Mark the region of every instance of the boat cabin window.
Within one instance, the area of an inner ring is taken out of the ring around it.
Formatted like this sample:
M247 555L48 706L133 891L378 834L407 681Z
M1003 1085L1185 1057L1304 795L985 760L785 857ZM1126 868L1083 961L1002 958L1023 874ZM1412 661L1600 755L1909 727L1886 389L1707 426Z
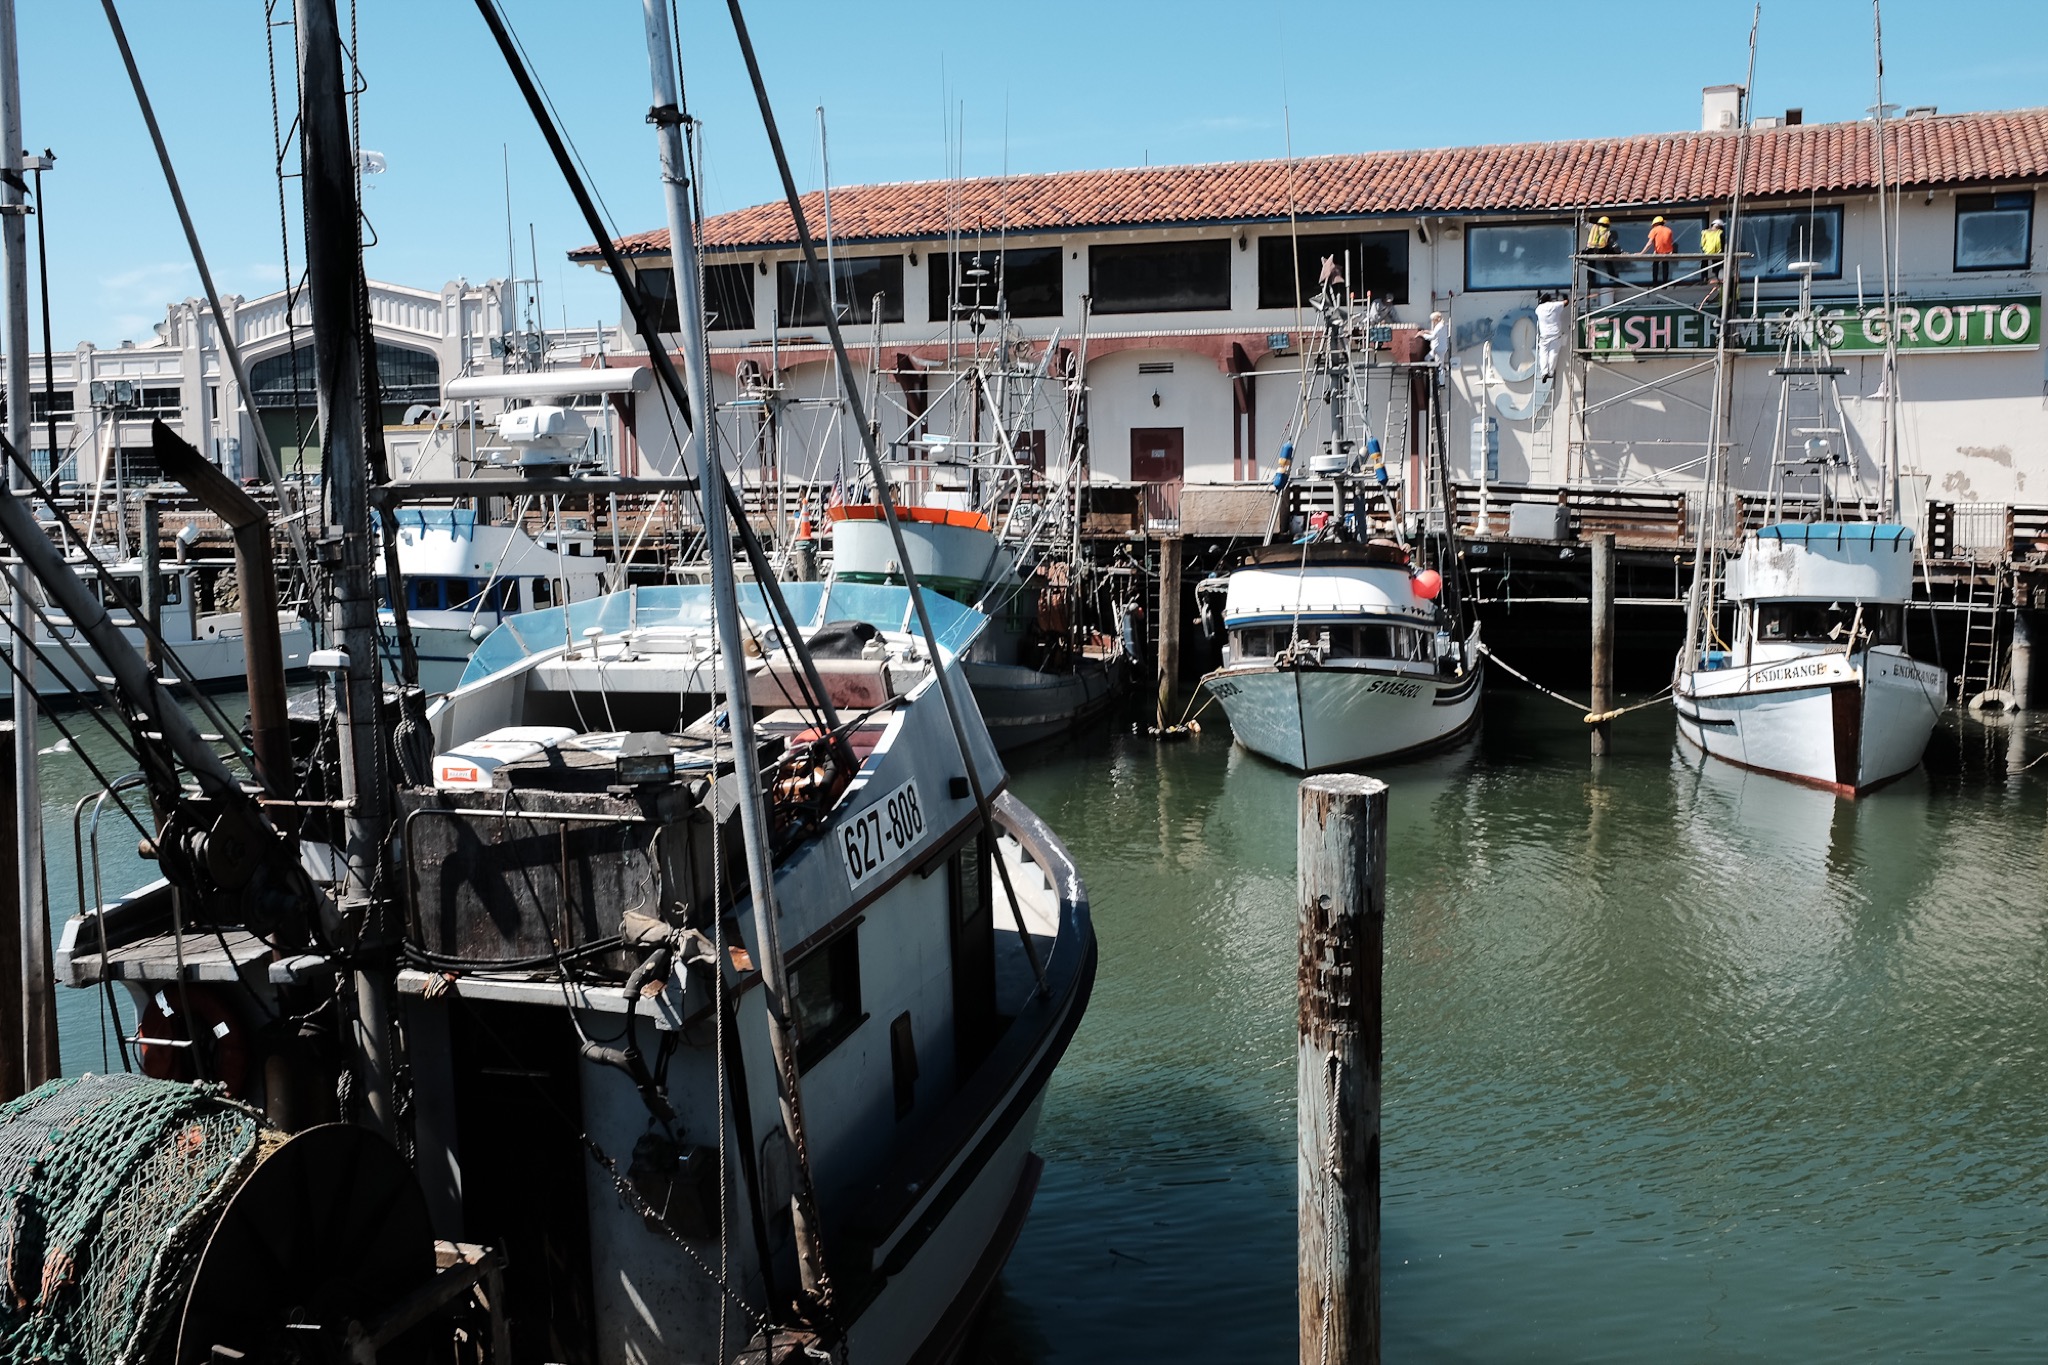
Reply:
M1765 642L1824 644L1846 644L1853 627L1871 643L1894 644L1901 643L1903 609L1896 605L1864 604L1859 628L1856 603L1762 603L1757 608L1756 639Z
M845 1039L863 1022L859 968L858 931L855 927L797 961L789 969L790 991L799 1071L807 1070Z
M1241 630L1233 633L1233 658L1271 657L1274 651L1275 630L1262 627ZM1280 638L1285 638L1284 632Z
M499 612L517 609L515 581L502 579L483 580L467 578L424 576L406 579L406 604L409 610L449 610Z
M1326 658L1361 658L1402 661L1427 661L1431 655L1428 632L1404 626L1371 625L1351 627L1333 627L1325 636Z

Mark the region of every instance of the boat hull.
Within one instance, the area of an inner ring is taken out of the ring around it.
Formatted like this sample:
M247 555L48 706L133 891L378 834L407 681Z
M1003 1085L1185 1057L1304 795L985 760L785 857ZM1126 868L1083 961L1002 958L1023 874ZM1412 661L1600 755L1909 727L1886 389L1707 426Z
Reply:
M1854 798L1896 779L1917 766L1942 707L1947 678L1940 670L1889 650L1876 648L1851 658L1839 654L1680 674L1674 695L1681 737L1713 758Z
M1005 751L1057 736L1078 723L1102 712L1115 693L1114 663L1090 657L1066 673L1041 672L1024 666L965 662L963 672L998 750Z
M1281 669L1268 665L1225 668L1207 676L1203 682L1223 707L1238 743L1268 759L1307 773L1419 753L1452 741L1467 732L1476 720L1483 679L1477 668L1455 677L1371 667L1329 666Z

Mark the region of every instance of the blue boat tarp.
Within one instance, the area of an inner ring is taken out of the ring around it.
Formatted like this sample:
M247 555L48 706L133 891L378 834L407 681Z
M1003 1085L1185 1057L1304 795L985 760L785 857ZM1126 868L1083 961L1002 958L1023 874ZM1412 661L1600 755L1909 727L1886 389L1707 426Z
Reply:
M477 647L458 684L462 687L516 664L529 656L582 640L591 628L608 637L630 629L712 627L710 588L703 585L640 586L581 602L508 616ZM781 588L793 617L808 630L833 621L861 620L885 631L919 633L908 589L894 584L784 583ZM925 593L925 602L940 647L957 658L988 622L987 615L936 593ZM760 585L745 582L736 586L740 614L764 630L772 629L771 615Z

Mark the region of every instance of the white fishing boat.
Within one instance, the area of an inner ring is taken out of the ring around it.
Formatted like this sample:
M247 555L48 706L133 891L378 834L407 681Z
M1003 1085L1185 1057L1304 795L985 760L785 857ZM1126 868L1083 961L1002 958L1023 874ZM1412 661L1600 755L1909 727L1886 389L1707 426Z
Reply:
M1943 669L1911 659L1903 645L1916 562L1913 532L1906 526L1876 522L1771 523L1750 534L1725 569L1725 594L1733 609L1736 636L1728 648L1706 648L1699 667L1680 670L1673 689L1680 735L1710 756L1851 796L1861 795L1916 768L1944 705L1947 677Z
M397 564L422 689L431 695L448 691L460 680L478 643L510 615L591 599L603 593L610 562L598 554L594 536L588 531L553 529L530 533L521 525L490 524L469 508L411 508L398 511ZM379 612L387 633L396 627L396 612L388 605ZM383 645L388 669L395 666L397 650L388 642Z
M1906 649L1906 625L1917 562L1913 530L1876 514L1862 492L1836 382L1845 371L1830 356L1826 325L1812 307L1812 265L1793 263L1801 281L1798 305L1781 323L1780 397L1763 523L1745 534L1733 556L1722 553L1716 515L1703 520L1686 642L1674 669L1673 696L1681 738L1716 758L1853 797L1868 793L1916 767L1944 705L1948 677L1940 667L1914 660ZM1887 476L1884 506L1896 507L1896 457ZM1709 486L1723 479L1719 437ZM1723 618L1732 615L1732 643L1724 643ZM1728 351L1722 346L1716 364L1725 369Z
M1222 589L1223 664L1202 679L1222 707L1238 743L1289 768L1310 772L1415 754L1457 739L1475 724L1484 680L1477 629L1464 623L1447 518L1403 505L1398 468L1383 460L1360 406L1347 401L1355 382L1351 314L1337 296L1338 279L1317 300L1325 319L1325 345L1303 372L1322 374L1333 426L1306 479L1286 478L1293 448L1283 449L1283 482L1268 542L1244 553L1222 583L1204 583L1205 596ZM1427 481L1441 480L1440 448Z
M225 566L219 563L176 561L159 568L157 630L162 646L176 657L176 670L201 687L240 687L245 677L244 617L237 611L215 609L204 600ZM107 667L63 607L40 592L31 635L36 655L35 686L50 701L97 697ZM136 605L142 603L148 569L140 558L107 561L104 575L82 560L73 561L77 579L101 600L110 619L137 652L147 652L146 632ZM288 674L306 670L313 647L312 627L296 609L282 609L277 612L279 640ZM0 673L0 696L12 695L12 673ZM11 631L0 621L0 648L11 648ZM0 580L0 601L6 601L11 588Z

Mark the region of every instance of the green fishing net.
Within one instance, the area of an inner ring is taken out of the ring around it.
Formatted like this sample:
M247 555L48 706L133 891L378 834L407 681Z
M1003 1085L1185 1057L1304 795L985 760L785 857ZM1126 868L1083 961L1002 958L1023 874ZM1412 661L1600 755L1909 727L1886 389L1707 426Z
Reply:
M218 1213L256 1158L264 1129L259 1114L224 1097L218 1086L178 1084L126 1074L57 1079L0 1109L0 1361L57 1365L127 1365L144 1359L174 1320L188 1274Z

